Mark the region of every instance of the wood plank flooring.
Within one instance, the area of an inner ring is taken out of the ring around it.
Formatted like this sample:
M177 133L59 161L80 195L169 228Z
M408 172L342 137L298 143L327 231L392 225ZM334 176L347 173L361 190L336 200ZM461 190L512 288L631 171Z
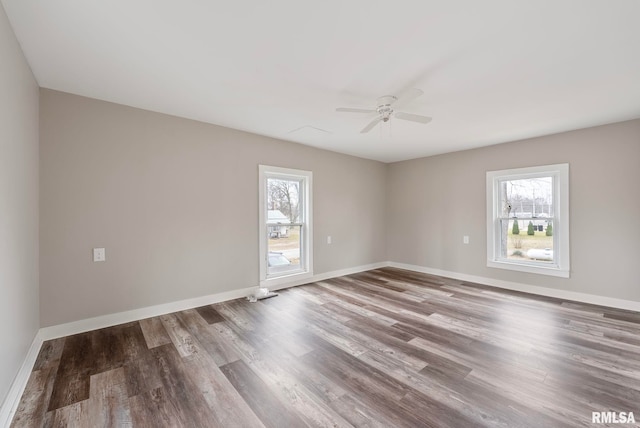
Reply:
M278 297L254 303L236 300L44 342L11 426L20 427L352 427L549 427L598 426L591 423L592 411L632 412L640 422L640 314L631 312L502 290L388 267L281 291Z

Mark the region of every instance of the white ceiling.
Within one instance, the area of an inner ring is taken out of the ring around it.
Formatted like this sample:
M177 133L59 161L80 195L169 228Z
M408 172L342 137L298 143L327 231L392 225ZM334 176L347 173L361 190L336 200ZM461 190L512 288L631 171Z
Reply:
M640 0L482 0L423 0L419 1L335 0L310 1L300 0L173 1L164 0L1 0L40 86L192 119L387 162L431 155L640 117ZM370 120L369 116L335 112L336 107L373 107L376 97L412 88L425 92L402 110L433 117L431 124L423 125L394 119L366 134L358 133Z

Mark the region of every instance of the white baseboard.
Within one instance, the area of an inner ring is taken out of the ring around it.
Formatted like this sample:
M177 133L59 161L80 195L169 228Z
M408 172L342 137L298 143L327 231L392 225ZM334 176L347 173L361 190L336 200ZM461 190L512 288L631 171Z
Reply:
M295 280L281 284L275 285L269 288L273 290L278 290L300 285L326 280L332 278L348 275L388 266L389 262L379 262L377 263L364 265L332 271L320 274L314 275L308 278L299 280Z
M550 288L478 276L414 265L394 262L388 262L387 266L440 276L494 287L562 299L621 309L636 311L640 312L640 302L570 291Z
M393 262L380 262L318 274L304 279L294 280L271 287L274 290L278 290L337 277L389 266L446 277L506 289L616 308L636 311L640 311L640 302L557 289L501 280L420 266ZM47 340L102 328L197 307L245 297L254 292L256 287L249 287L230 291L158 305L61 324L49 327L41 328L38 334L42 342Z
M170 313L235 299L245 297L256 289L253 287L245 288L198 297L157 305L111 314L90 318L62 324L46 327L40 329L44 340L48 340L112 326Z
M40 331L38 331L35 336L18 373L15 378L0 409L0 427L9 427L16 411L23 393L27 384L43 342L44 341Z
M202 306L245 297L256 291L254 287L240 289L163 304L95 317L53 326L41 328L40 333L43 341L116 325ZM319 274L303 280L295 280L273 287L274 290L282 289L332 278L387 266L388 262L381 262Z

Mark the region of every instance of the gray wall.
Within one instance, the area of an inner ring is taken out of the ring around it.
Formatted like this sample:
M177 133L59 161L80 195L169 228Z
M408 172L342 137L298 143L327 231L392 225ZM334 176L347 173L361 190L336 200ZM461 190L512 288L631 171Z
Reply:
M386 164L343 155L207 124L44 89L40 92L41 122L41 325L45 326L257 285L259 281L258 258L258 163L313 171L314 250L314 274L322 273L386 260L385 202ZM92 247L106 247L107 262L92 263ZM326 245L326 235L333 236L333 245Z
M636 227L640 205L634 186L640 183L640 120L386 165L216 126L48 90L40 90L41 116L41 326L49 325L258 285L257 164L266 164L314 171L315 274L388 260L478 276L630 300L640 301L640 287L636 287L634 266L640 258L640 227ZM570 163L571 244L572 278L564 279L486 268L485 171L565 162ZM107 247L107 263L91 262L91 247ZM462 244L463 234L472 237L469 245ZM326 235L332 235L334 244L326 245Z
M387 188L388 218L387 253L391 261L502 280L623 299L640 301L640 290L637 267L640 260L640 134L640 120L636 120L477 149L396 163L389 165ZM570 166L570 223L571 279L565 279L487 268L486 263L486 204L485 171L567 162ZM470 245L462 244L463 235L470 235Z
M0 342L0 403L4 401L8 390L24 359L39 326L38 301L38 87L10 26L2 6L0 4Z

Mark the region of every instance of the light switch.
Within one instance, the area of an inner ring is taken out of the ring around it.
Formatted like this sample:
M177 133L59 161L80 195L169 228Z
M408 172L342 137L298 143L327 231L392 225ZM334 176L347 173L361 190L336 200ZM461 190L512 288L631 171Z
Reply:
M463 243L465 244L469 244L469 236L465 236L467 235L463 236Z
M327 236L327 244L332 244L332 238L331 236Z
M106 260L106 253L105 248L94 248L93 251L93 261L96 262L101 262Z

